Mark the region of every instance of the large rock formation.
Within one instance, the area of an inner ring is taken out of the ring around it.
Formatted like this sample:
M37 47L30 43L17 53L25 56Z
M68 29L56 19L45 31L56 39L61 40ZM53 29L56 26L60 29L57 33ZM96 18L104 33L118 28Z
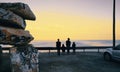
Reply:
M27 31L24 30L26 27L25 19L34 20L36 19L35 15L33 13L30 9L28 5L23 3L0 3L0 43L5 44L13 44L11 45L18 44L29 43L32 39L33 41L33 38L31 34ZM24 38L24 43L23 41ZM16 41L18 42L15 42Z
M26 25L24 20L19 16L8 10L7 10L0 8L0 25L5 26L7 26L17 28L25 29Z
M36 18L32 11L30 9L28 5L23 3L0 3L0 44L6 44L13 45L13 48L10 49L11 59L12 72L37 72L39 71L38 66L38 57L39 53L37 51L32 45L29 44L27 44L35 38L29 33L30 32L25 30L26 26L25 19L31 20L35 20Z
M23 19L34 20L37 18L35 16L27 4L21 3L0 3L0 8L2 8L8 10L9 10L22 17Z
M38 52L33 46L29 44L30 45L27 45L16 47L11 48L10 53L11 51L11 58L10 56L11 60L12 64L11 63L12 68L12 72L39 72L38 59L39 52L38 54Z
M22 29L18 29L6 27L0 26L0 42L1 44L5 44L16 45L27 44L34 39L33 36L29 33L30 32Z

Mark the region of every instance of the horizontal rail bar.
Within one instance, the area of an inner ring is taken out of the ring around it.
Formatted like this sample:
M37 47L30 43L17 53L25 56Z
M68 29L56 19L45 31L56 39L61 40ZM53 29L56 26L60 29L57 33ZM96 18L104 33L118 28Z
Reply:
M112 46L85 46L81 47L76 47L76 49L101 49L112 48ZM41 50L57 50L57 48L55 47L35 47L36 49ZM2 50L8 50L12 47L3 47ZM74 49L72 47L69 49Z

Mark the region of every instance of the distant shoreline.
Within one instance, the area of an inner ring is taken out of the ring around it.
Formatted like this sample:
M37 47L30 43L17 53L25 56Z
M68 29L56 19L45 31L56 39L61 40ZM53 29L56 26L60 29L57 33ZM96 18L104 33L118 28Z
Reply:
M71 40L72 43L73 41L77 43L75 44L79 47L80 46L112 46L112 42L114 41L111 40ZM37 46L40 47L38 46L43 47L55 47L56 45L55 46L56 42L55 44L56 41L50 41L52 40L48 41L50 40L46 41L47 40L44 41L41 40L37 41L32 41L31 44L35 45L33 46ZM116 40L116 45L120 44L120 40ZM62 44L65 44L65 39L64 41L62 41L64 40L61 40Z
M77 47L84 46L112 46L112 42L114 41L111 40L71 40L72 43L73 41L76 42ZM37 41L33 40L33 41L29 43L32 44L36 47L55 47L56 45L55 46L56 42L55 44L56 41L53 41L49 40L51 41L47 40L49 41L43 40L45 41L41 40ZM12 47L9 45L3 45L1 44L2 47ZM120 40L116 40L116 45L120 44ZM62 42L62 44L65 44L65 40L60 42Z

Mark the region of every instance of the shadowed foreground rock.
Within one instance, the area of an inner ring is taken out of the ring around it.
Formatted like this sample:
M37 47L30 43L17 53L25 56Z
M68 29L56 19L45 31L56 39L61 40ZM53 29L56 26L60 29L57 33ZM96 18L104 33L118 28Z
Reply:
M23 19L34 20L37 18L35 16L27 4L21 3L0 3L0 8L2 8L8 10L9 10L22 17Z
M0 35L1 35L0 39L0 43L3 44L17 45L22 44L26 44L33 40L34 39L33 36L29 33L30 32L22 29L18 29L6 27L0 26Z
M22 46L19 46L15 48L16 47L11 48L10 52L11 56L11 58L10 56L11 60L12 66L11 64L12 68L12 72L39 72L38 65L38 58L39 54L37 50L31 45L26 45Z
M33 46L28 43L34 39L34 37L29 33L30 32L25 30L26 26L25 19L31 20L35 20L36 18L32 11L30 9L28 5L23 3L0 3L0 44L12 45L14 47L10 49L10 56L11 64L10 64L12 72L39 72L38 63L38 57L39 53L37 51ZM1 52L0 55L2 55Z
M26 25L23 19L19 16L8 10L7 10L0 8L0 25L7 26L15 27L13 26L15 26L19 28L23 28L23 30L26 26Z
M13 45L15 44L16 46L16 41L15 43L16 40L18 44L19 41L19 44L23 44L23 39L24 41L24 43L29 43L30 41L34 39L31 34L27 31L25 31L26 25L25 19L28 19L24 17L27 17L31 19L35 20L35 16L30 9L27 4L21 3L0 3L0 43L3 44L9 44ZM14 39L15 41L13 41Z

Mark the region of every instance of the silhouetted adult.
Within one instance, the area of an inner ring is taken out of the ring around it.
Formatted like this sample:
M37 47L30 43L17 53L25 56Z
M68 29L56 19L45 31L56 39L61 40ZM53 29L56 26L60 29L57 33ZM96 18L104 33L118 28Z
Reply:
M73 53L75 54L76 53L75 49L76 51L76 45L74 41L72 44Z
M59 39L57 39L56 45L57 51L57 53L60 57L60 51L61 43Z
M66 42L67 54L69 54L70 50L69 52L70 48L71 42L69 37Z
M66 45L62 44L62 52L65 53L65 46Z

